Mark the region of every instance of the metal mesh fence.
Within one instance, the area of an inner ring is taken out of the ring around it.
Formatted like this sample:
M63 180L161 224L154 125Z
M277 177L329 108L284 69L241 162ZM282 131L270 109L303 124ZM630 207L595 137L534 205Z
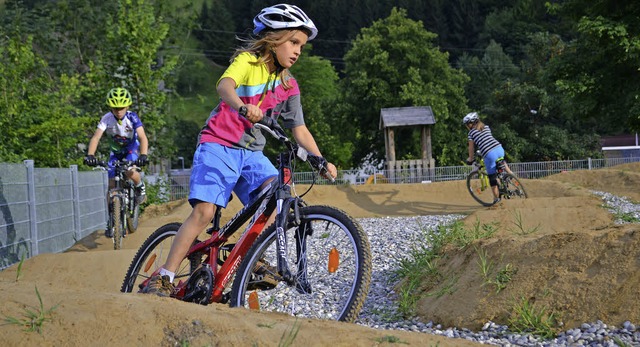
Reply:
M107 173L103 171L79 172L74 164L69 168L34 168L33 161L28 160L21 164L8 164L0 163L0 270L12 265L23 259L42 253L52 253L66 250L80 239L99 229L104 229L106 221L106 203L105 194L108 183Z

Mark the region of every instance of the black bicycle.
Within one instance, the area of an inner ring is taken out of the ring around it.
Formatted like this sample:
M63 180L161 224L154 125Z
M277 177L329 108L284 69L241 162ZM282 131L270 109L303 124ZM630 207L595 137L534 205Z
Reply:
M195 240L175 274L175 290L171 296L180 300L202 304L223 303L258 311L280 312L303 317L354 322L365 301L371 280L372 258L367 234L356 220L341 210L330 206L309 206L301 199L311 188L299 196L293 193L293 173L298 162L309 163L315 173L314 178L321 172L326 172L326 159L312 155L288 139L278 123L265 117L267 125L255 124L281 142L286 148L278 157L278 177L224 225L220 228L221 207L216 207L211 229L206 230L211 237ZM122 292L141 291L166 261L169 250L181 223L170 223L153 232L138 250L128 270L121 288ZM243 233L234 244L228 240L237 232ZM276 213L275 222L264 229L272 213Z
M495 204L494 197L489 181L489 176L480 153L476 151L472 170L466 178L468 191L475 200L484 206L491 206ZM496 162L499 197L502 199L527 198L527 194L520 180L514 175L506 171L506 164L504 158L499 158Z
M126 173L130 170L135 170L139 172L143 169L136 166L134 161L124 159L113 162L115 173L114 179L115 183L114 188L110 188L107 194L108 209L107 232L111 232L115 250L121 249L122 245L122 239L129 233L137 231L140 210L140 206L137 200L134 183L131 179L127 178ZM108 162L101 161L96 165L108 171Z

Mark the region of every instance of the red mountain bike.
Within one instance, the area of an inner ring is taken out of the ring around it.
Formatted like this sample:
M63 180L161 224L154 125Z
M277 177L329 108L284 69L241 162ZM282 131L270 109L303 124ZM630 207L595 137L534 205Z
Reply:
M211 228L206 231L211 236L203 240L197 239L191 247L176 273L176 289L172 295L176 299L206 305L212 303L227 303L234 307L243 307L258 311L283 312L296 316L352 322L356 319L364 303L370 285L372 265L368 237L357 221L339 209L329 206L309 206L301 199L309 190L300 196L292 194L292 178L296 162L308 162L315 174L314 179L326 170L326 162L323 158L312 155L288 139L279 124L265 115L264 124L255 125L280 141L286 149L278 156L278 178L223 226L219 227L221 208L217 206ZM122 292L140 291L165 262L172 242L180 226L178 222L163 226L150 235L137 252L128 270L121 288ZM229 238L249 222L236 243L228 242ZM276 221L263 231L269 216L276 211Z

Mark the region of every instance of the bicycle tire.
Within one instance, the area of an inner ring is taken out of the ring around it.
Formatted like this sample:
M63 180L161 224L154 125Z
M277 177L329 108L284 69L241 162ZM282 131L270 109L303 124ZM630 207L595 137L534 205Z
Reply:
M467 187L469 192L473 198L475 200L479 203L484 206L492 206L494 203L494 196L491 187L487 184L481 181L489 178L484 177L477 171L470 173L467 177Z
M131 292L137 287L139 292L142 288L142 282L151 277L155 271L165 264L172 243L180 227L181 223L169 223L157 229L145 240L136 253L127 271L121 287L121 291L126 293ZM184 260L175 275L176 279L184 278L185 279L193 272L196 266L189 264L188 269L183 268ZM191 262L189 258L184 261Z
M133 206L133 208L129 210L128 208L127 213L127 229L129 233L134 233L137 229L138 228L139 216L140 207L138 203L134 201ZM132 198L135 199L135 197Z
M279 282L273 287L265 286L261 289L257 289L267 276L275 277L267 271L257 277L254 268L259 261L263 265L271 265L273 270L277 266L276 245L277 241L275 225L272 225L261 234L251 247L238 269L232 286L230 306L235 307L243 307L270 312L284 312L296 316L354 322L363 306L370 286L372 269L370 245L366 233L356 221L341 210L328 206L309 206L300 209L300 227L290 224L285 231L287 242L287 259L292 273L299 269L296 259L297 245L295 234L305 226L311 225L312 234L306 234L306 271L296 274L297 278L306 277L309 288L302 289ZM330 255L336 249L340 262L336 262L337 257ZM259 308L254 307L252 302L259 302ZM329 268L333 261L333 274ZM256 278L263 281L255 283ZM305 290L311 293L300 293Z
M502 197L508 199L514 199L521 198L523 199L528 197L525 189L523 185L517 177L512 174L506 173L503 176L506 184L503 186L503 190L501 193Z
M122 246L122 239L124 235L124 220L122 214L122 200L117 195L112 198L112 203L113 207L112 211L113 215L113 226L112 224L114 250L119 250Z

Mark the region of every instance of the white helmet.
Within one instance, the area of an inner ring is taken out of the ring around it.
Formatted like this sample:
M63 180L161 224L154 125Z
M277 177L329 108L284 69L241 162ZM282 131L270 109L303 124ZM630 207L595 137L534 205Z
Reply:
M311 40L315 38L318 32L317 28L311 19L298 7L294 5L284 4L278 4L273 6L262 9L259 14L255 16L253 20L254 26L253 34L256 35L260 34L263 30L268 29L276 30L281 29L286 29L303 28L311 32L308 40Z
M478 116L477 112L471 112L473 113L468 113L463 119L463 124L475 123L476 122L479 120L479 116Z

